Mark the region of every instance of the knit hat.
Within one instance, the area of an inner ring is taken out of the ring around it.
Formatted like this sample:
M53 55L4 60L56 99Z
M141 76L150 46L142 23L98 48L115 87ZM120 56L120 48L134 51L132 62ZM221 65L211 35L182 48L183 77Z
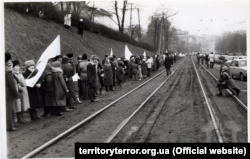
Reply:
M30 66L35 66L35 62L32 60L28 60L30 61L27 61L24 63L25 67L26 68Z
M58 61L56 61L52 63L52 67L57 67L61 68L61 63Z
M9 52L5 52L5 63L9 61L11 58L11 54Z
M88 59L86 54L84 53L82 56L82 60L87 60Z
M14 60L13 62L12 60L13 66L14 68L17 64L18 65L20 66L20 62L18 60Z
M72 58L73 57L73 53L69 53L68 52L67 57Z
M67 56L63 56L62 59L63 62L68 62L69 58Z

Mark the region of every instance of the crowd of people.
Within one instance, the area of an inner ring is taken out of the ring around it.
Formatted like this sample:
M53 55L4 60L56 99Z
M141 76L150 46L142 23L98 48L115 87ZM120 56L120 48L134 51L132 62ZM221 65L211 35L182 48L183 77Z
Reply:
M229 89L233 94L234 95L238 96L240 92L240 91L235 85L231 77L230 70L230 66L227 62L227 60L225 56L220 56L219 59L220 63L221 63L219 71L219 75L220 75L217 86L218 88L219 93L215 95L220 96L224 95L223 94L223 90L225 89ZM197 53L197 63L203 65L203 64L205 60L205 65L207 65L207 68L214 68L215 56L212 51L210 54L203 54Z
M69 53L64 56L59 55L49 60L43 73L35 85L31 87L26 86L25 80L34 77L38 71L35 67L35 63L33 60L29 60L22 64L17 60L11 60L11 54L7 52L5 53L6 95L6 114L7 130L12 131L18 130L17 126L20 124L25 124L27 121L24 116L24 112L28 111L30 115L31 120L37 120L42 119L38 116L37 109L43 108L43 115L40 117L49 117L53 115L57 116L61 116L63 112L68 112L76 109L75 104L80 104L82 100L90 100L90 102L98 102L97 96L103 94L103 91L112 91L123 87L123 83L125 80L138 81L151 76L151 71L157 71L164 64L167 70L167 75L171 73L170 68L177 59L176 54L146 56L131 56L129 61L124 57L116 58L116 56L105 55L105 59L101 60L95 55L92 55L89 59L85 52L82 56L78 56L76 65L73 61L74 53ZM78 89L75 87L73 77L77 73L79 77L77 83ZM24 66L23 70L20 68Z

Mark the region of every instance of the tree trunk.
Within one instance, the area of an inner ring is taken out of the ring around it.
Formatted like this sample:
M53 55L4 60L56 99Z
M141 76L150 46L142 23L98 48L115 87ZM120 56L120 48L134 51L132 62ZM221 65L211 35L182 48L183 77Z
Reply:
M118 24L119 32L121 32L121 28L120 21L118 13L118 10L117 1L115 1L115 12L117 19Z
M124 0L123 5L122 17L121 30L122 34L124 31L124 26L125 14L126 10L127 0Z
M61 6L61 11L63 14L64 9L63 8L63 2L60 2Z

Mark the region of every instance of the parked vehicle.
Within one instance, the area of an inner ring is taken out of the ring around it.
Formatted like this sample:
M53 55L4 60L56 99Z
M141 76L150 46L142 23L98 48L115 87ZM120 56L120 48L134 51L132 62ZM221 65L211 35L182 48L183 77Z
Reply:
M247 59L235 59L233 60L232 61L230 66L230 70L232 78L237 77L238 77L243 81L245 81L247 78Z

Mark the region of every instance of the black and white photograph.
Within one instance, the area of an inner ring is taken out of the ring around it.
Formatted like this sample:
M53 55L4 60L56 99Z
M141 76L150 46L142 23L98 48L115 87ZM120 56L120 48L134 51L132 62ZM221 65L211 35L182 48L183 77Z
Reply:
M185 0L92 0L90 1L3 1L1 17L2 52L6 55L1 60L5 59L5 67L2 67L1 92L0 136L1 144L0 158L75 158L75 143L216 143L249 143L248 124L248 109L247 46L249 42L250 14L250 1L222 0L203 0L197 1ZM196 149L196 153L204 151Z

